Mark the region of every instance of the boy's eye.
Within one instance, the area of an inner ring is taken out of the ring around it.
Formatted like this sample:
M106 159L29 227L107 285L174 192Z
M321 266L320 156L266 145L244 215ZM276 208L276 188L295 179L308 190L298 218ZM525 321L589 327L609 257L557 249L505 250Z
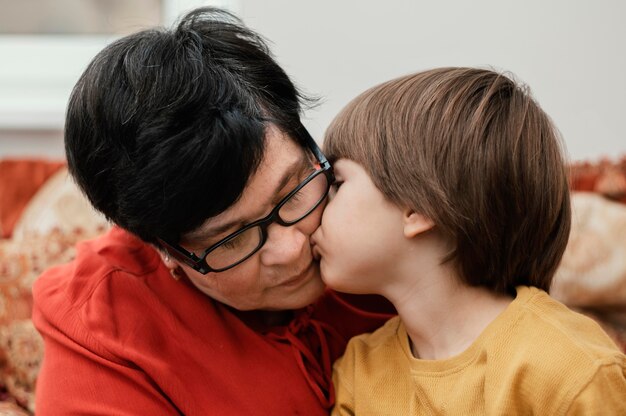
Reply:
M331 186L329 191L329 195L332 199L337 192L340 187L343 183L343 181L341 181L335 180Z

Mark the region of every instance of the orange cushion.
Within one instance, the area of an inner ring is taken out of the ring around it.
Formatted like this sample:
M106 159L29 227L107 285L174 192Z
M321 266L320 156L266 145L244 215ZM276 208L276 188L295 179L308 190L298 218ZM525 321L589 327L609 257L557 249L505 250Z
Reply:
M61 161L53 161L38 159L7 159L0 161L0 237L5 238L10 237L14 227L24 208L32 197L43 183L53 174L66 164Z

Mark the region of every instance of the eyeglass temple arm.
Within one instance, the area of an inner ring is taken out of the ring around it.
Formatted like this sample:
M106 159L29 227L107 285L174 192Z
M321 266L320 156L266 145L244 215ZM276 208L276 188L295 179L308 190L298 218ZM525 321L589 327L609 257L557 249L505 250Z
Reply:
M322 166L329 165L329 162L314 139L312 137L306 128L300 123L299 130L300 132L310 150L314 153L315 156L320 163Z

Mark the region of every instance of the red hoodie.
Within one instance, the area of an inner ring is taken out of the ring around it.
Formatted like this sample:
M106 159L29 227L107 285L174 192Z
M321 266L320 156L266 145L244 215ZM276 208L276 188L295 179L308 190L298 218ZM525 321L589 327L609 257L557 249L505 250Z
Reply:
M45 355L37 383L36 410L38 415L88 414L93 415L150 415L173 414L198 415L326 415L334 401L331 382L331 363L342 354L348 339L354 335L374 330L389 318L392 310L387 302L377 297L359 298L360 304L373 312L357 308L346 300L356 300L329 291L314 305L296 312L289 326L260 327L258 312L239 312L208 297L188 282L173 280L154 249L120 228L114 228L98 239L78 245L76 258L72 263L49 270L35 282L33 319L45 342Z

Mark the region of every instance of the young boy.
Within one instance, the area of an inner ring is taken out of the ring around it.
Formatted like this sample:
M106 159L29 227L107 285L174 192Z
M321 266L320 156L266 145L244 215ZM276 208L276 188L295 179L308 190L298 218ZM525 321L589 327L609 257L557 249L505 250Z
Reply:
M487 70L467 68L442 68L410 75L378 85L357 97L335 118L326 135L326 152L335 163L335 190L313 239L325 282L334 289L352 293L374 293L386 296L400 314L375 333L352 338L344 356L335 364L336 415L517 415L626 414L626 359L600 327L591 320L566 308L546 294L568 240L571 213L567 176L557 131L527 90L504 75Z

